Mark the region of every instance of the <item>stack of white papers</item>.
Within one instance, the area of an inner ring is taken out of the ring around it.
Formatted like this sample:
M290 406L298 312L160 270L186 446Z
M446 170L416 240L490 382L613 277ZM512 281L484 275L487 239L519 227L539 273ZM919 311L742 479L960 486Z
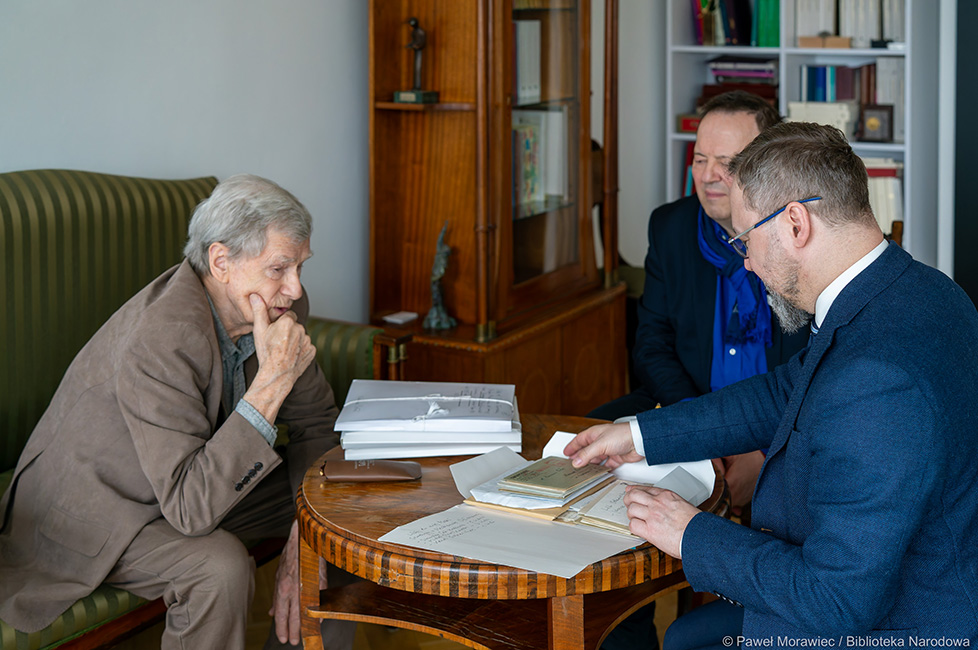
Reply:
M482 454L503 446L516 451L521 451L521 429L515 395L515 387L510 384L496 384L354 380L334 428L341 433L341 445L347 460L379 459Z

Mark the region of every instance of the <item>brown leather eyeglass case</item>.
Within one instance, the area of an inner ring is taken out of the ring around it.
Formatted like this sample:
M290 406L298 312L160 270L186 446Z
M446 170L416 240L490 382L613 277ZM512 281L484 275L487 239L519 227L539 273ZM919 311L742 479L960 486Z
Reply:
M413 461L379 460L326 460L321 466L320 473L327 481L340 482L370 482L414 480L421 477L421 468L420 463Z

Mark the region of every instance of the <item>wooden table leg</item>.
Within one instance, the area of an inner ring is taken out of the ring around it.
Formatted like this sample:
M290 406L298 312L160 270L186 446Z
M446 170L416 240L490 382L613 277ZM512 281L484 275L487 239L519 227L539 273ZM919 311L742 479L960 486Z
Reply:
M322 639L319 620L308 616L307 612L310 607L318 608L320 604L319 575L319 557L300 535L299 543L300 595L300 604L301 636L304 650L323 650Z
M584 595L572 595L572 596L554 597L548 600L548 646L550 650L584 650Z

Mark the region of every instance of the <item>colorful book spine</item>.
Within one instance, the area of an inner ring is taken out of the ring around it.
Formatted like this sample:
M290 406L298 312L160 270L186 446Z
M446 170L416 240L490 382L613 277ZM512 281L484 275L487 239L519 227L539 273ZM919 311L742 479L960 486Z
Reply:
M694 29L694 37L696 45L704 45L703 24L703 8L700 0L690 0L692 8L692 21Z
M515 151L514 158L517 168L517 202L522 205L543 199L542 182L540 171L540 136L538 126L531 124L522 124L513 126Z

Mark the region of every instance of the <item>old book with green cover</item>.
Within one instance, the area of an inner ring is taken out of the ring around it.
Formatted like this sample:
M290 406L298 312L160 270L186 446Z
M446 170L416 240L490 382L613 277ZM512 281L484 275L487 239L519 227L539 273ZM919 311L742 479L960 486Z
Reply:
M499 480L499 489L519 493L560 499L610 477L610 470L604 466L591 464L578 468L573 466L570 459L555 456L551 456L539 460Z

